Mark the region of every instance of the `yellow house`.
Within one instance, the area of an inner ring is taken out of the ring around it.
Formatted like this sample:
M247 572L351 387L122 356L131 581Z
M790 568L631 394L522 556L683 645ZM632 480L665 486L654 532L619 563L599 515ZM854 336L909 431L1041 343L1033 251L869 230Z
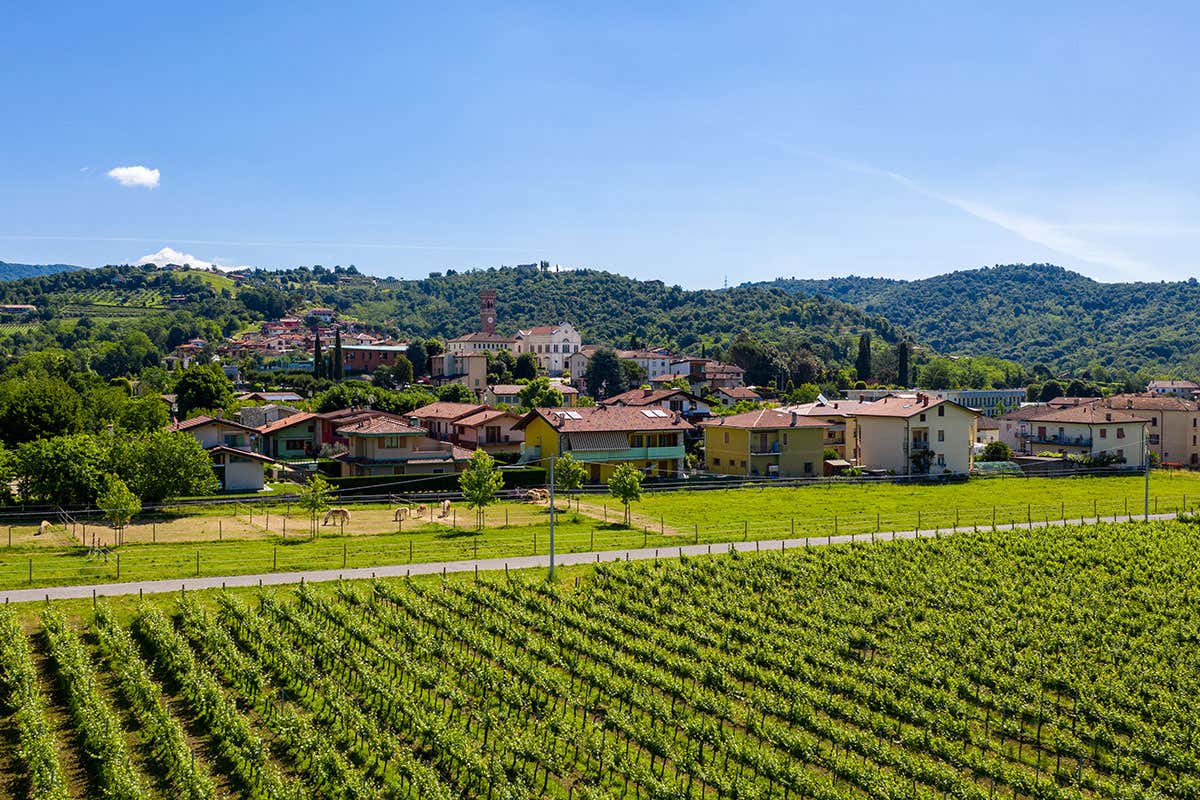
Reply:
M685 434L695 428L676 412L663 409L647 409L612 406L572 408L538 408L529 413L513 427L524 432L521 463L545 463L549 457L571 453L576 460L586 463L590 482L605 482L620 463L632 464L650 477L676 477L684 470Z
M823 474L823 456L826 434L831 425L824 420L774 409L762 409L703 421L707 471L722 474L748 476L791 477L816 477Z

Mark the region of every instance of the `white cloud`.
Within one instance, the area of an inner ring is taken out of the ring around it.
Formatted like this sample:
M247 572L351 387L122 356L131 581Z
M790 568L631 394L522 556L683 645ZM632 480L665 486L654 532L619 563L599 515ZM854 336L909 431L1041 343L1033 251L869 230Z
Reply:
M245 266L232 266L217 262L225 259L219 259L215 261L204 260L191 254L176 250L168 246L154 253L146 255L138 259L135 263L139 265L151 264L161 266L169 264L181 265L188 265L197 269L207 269L214 268L227 271L233 271L250 268Z
M161 172L157 169L151 169L140 165L136 166L124 166L116 167L108 171L107 175L115 180L123 186L130 187L156 188L159 184Z

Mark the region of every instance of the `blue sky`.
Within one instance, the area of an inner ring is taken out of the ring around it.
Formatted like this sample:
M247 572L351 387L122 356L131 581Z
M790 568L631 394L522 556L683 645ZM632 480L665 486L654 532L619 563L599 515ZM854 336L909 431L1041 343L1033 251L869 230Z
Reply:
M1 30L0 259L21 262L124 263L169 248L224 265L354 264L369 272L418 278L433 270L548 260L698 287L785 276L874 275L913 277L996 263L1052 261L1104 280L1180 279L1200 273L1200 82L1200 8L1192 4L1039 3L703 4L208 3L31 5L7 12Z

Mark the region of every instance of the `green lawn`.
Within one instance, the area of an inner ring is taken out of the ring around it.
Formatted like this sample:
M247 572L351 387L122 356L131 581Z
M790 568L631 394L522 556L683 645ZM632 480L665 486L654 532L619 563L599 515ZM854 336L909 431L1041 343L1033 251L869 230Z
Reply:
M794 520L796 535L904 530L962 525L992 525L994 511L996 524L1052 519L1068 519L1141 513L1143 506L1144 479L1140 476L1110 477L1034 478L1015 477L975 479L962 483L935 485L903 484L831 484L794 488L767 488L647 494L631 508L637 523L687 533L699 528L701 534L735 536L740 533L751 537L790 532ZM1200 474L1184 472L1154 472L1151 477L1151 510L1171 511L1200 505ZM592 497L583 501L598 508L605 503L611 516L619 512L611 498Z

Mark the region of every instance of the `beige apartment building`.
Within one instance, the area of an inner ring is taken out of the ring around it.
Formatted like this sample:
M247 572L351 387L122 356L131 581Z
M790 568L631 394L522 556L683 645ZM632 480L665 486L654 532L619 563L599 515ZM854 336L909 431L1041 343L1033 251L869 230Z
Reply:
M858 463L862 468L890 470L898 475L968 473L973 465L973 449L977 412L953 401L932 398L923 392L913 397L890 397L862 405L855 410ZM931 451L928 468L923 470L914 463L913 454L921 451Z
M1147 429L1148 447L1161 464L1195 466L1200 464L1200 402L1173 396L1158 396L1147 394L1123 394L1104 399L1101 403L1107 408L1125 411L1149 420Z

